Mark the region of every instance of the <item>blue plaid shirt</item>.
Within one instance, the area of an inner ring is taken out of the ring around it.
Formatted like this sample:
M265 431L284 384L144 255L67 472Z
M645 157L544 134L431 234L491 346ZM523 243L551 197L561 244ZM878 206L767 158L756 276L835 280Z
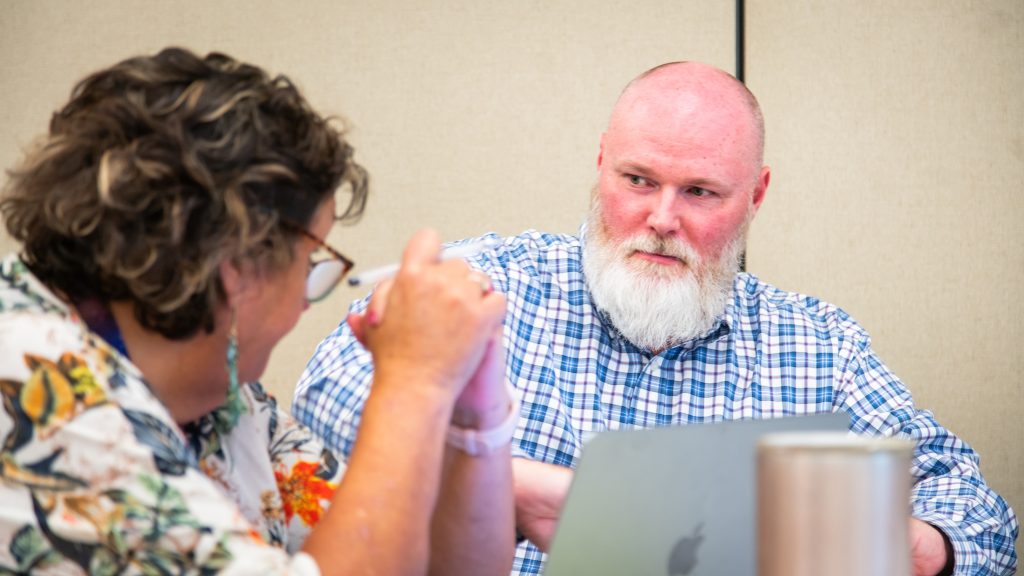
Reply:
M504 239L500 247L471 259L471 264L487 273L508 301L505 329L508 377L521 394L523 415L513 443L515 455L573 467L588 436L598 431L844 411L851 415L851 430L862 434L909 437L915 441L913 515L943 530L955 548L956 574L1004 574L1016 568L1014 544L1019 524L1006 502L984 483L975 451L937 423L930 412L915 408L909 392L872 351L868 334L842 310L810 297L781 291L746 273L738 274L725 313L713 329L701 337L654 355L624 339L592 302L581 270L581 237L530 232ZM372 376L371 359L343 322L317 349L299 383L293 408L295 415L346 457L351 451ZM517 550L513 573L535 574L541 571L543 555L527 542ZM357 311L366 307L363 300L352 305Z

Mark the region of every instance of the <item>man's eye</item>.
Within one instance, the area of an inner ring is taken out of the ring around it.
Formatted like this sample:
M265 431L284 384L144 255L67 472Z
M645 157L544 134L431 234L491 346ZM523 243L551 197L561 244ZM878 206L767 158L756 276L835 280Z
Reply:
M713 194L712 192L703 188L697 187L691 187L689 190L690 194L694 196L699 197L709 196Z
M636 175L627 175L630 184L634 186L644 186L648 185L647 179Z

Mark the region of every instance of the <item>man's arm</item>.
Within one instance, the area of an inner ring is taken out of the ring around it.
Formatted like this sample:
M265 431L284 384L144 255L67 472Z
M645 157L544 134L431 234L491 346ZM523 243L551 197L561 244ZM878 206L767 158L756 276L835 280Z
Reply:
M867 337L861 332L859 337L844 343L842 354L847 359L835 388L834 405L851 415L851 430L859 434L905 437L914 441L916 446L911 470L915 481L911 497L913 517L925 523L911 532L912 543L916 543L914 566L923 566L921 574L928 574L932 568L946 566L948 550L953 552L953 574L1007 574L1016 569L1017 561L1014 544L1019 529L1016 517L1005 501L986 484L980 472L978 456L965 442L941 426L928 411L916 409L908 389L888 369L871 349ZM949 547L937 545L929 527L937 531L949 541Z
M548 552L572 479L573 471L569 468L522 458L513 458L516 527L518 531L542 551Z

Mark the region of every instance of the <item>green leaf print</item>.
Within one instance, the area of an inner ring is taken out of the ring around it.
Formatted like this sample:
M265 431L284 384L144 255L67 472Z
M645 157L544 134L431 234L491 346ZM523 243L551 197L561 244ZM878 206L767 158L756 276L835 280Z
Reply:
M119 562L119 555L106 548L98 548L91 558L89 569L90 576L112 576L121 573L123 567Z
M42 568L52 563L59 561L60 557L55 551L51 549L39 533L36 528L30 525L26 525L17 532L12 539L9 548L11 554L18 563L18 571L10 573L26 573L35 568Z
M121 506L122 520L107 527L106 541L107 547L123 560L130 557L132 566L145 575L174 575L197 569L194 549L173 546L162 540L173 530L185 527L195 530L197 535L207 532L189 510L181 493L160 476L142 475L137 479L144 492L134 494L121 490L109 490L106 496ZM223 537L200 571L214 573L228 564L232 558ZM132 552L125 549L129 535L122 533L125 525L133 525L133 534L143 537L143 548ZM93 565L97 571L115 565L112 561L94 559Z

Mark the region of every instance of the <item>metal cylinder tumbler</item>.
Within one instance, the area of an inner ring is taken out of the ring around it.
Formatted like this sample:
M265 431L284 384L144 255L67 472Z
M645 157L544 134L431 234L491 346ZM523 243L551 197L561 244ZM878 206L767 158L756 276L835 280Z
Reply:
M911 478L909 473L914 443L902 439L859 437L840 432L798 432L766 435L758 444L757 485L758 570L760 576L910 576L908 533Z

